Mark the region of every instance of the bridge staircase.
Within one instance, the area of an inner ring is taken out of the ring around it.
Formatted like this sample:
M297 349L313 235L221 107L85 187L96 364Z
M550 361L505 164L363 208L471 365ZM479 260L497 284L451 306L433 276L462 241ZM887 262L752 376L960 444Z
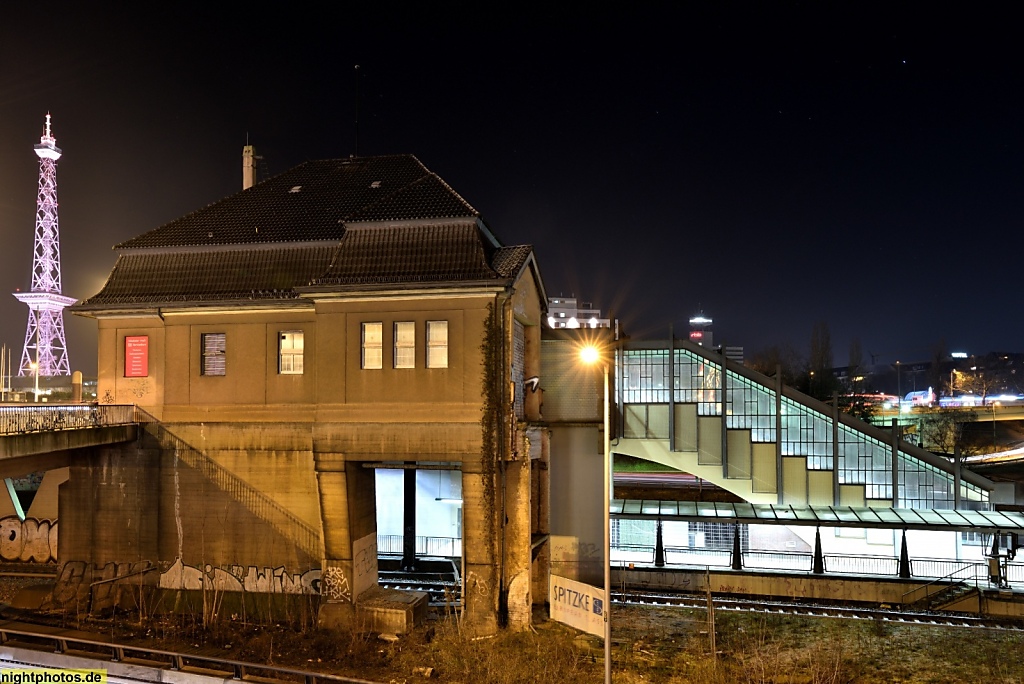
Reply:
M699 416L697 404L675 404L674 449L670 449L668 413L670 406L650 404L626 404L623 413L623 436L613 448L613 452L645 459L692 474L727 490L749 502L770 504L866 506L866 487L862 484L840 484L837 498L833 492L833 469L814 468L808 456L782 456L780 465L776 442L754 442L751 428L727 428L723 445L727 455L723 457L722 416Z
M252 514L295 543L297 547L313 558L322 558L323 554L320 532L296 516L284 507L219 464L203 452L176 435L155 418L139 409L142 429L156 440L164 453L172 452L175 458L202 475L221 491L240 504Z

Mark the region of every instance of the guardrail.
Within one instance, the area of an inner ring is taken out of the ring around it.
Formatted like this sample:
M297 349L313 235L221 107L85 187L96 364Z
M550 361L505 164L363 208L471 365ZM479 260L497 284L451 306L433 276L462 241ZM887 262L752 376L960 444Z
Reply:
M0 405L0 435L20 434L91 428L138 423L135 405L79 404L58 405L46 404L44 405Z
M208 656L161 650L59 635L51 635L33 631L14 628L0 627L0 644L17 645L41 652L40 646L46 647L47 652L67 654L69 650L76 656L93 658L107 662L122 662L127 658L151 661L155 669L166 669L177 671L193 668L197 670L223 672L233 679L243 681L265 681L269 678L281 681L302 681L306 684L328 683L351 684L381 684L373 681L275 666L224 659Z
M459 558L462 554L462 539L446 537L416 536L415 554L419 556L436 556L454 558ZM377 534L378 554L404 554L404 535L395 535Z

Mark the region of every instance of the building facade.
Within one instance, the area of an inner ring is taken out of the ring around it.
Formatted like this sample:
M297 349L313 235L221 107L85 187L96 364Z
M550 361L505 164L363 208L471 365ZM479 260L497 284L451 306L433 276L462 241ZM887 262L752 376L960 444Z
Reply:
M504 246L464 198L410 155L309 162L115 247L119 257L102 291L75 306L75 313L96 319L99 332L99 401L137 404L152 416L149 441L128 454L110 452L73 469L61 505L85 510L87 501L102 500L92 516L62 517L60 560L98 568L110 563L154 563L163 589L204 588L223 576L244 577L252 568L285 577L314 577L303 590L322 594L321 622L345 622L377 585L375 468L446 469L459 473L464 503L464 608L470 629L487 634L506 618L511 626L528 626L532 602L546 600L546 556L531 553L531 537L546 533L546 433L540 426L540 397L523 380L540 374L540 330L547 303L531 247ZM148 534L135 535L128 520L139 513Z

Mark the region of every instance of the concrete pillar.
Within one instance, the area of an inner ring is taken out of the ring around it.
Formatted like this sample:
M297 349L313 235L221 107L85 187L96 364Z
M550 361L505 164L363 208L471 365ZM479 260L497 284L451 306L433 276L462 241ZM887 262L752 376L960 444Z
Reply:
M324 544L324 560L322 566L321 592L325 601L320 608L320 625L335 628L355 621L355 603L363 592L377 585L375 476L373 469L362 467L362 462L346 461L341 454L315 454L321 510Z
M507 594L508 627L514 630L528 629L532 621L531 540L531 463L525 448L519 448L519 459L507 463L505 471L505 515L507 520L505 533L504 568L505 585Z
M403 471L403 550L402 569L408 571L415 571L416 565L416 470L410 467ZM407 466L415 466L414 462L407 462Z
M551 571L550 506L550 448L549 431L545 428L532 430L529 436L531 442L531 452L539 449L539 457L531 460L532 533L530 538L538 540L539 544L532 552L532 564L531 575L533 604L538 605L548 602L549 576Z
M498 524L501 511L500 493L497 486L498 478L497 468L483 473L480 461L463 462L463 539L464 569L462 597L464 615L463 626L468 633L477 636L496 634L498 626L497 620L499 592L501 588L497 571L497 565L500 558L501 531Z
M49 608L80 612L102 611L117 605L138 605L142 579L127 586L109 582L94 586L93 582L131 574L156 564L159 560L161 506L160 501L161 469L158 450L140 449L133 446L95 448L78 454L69 470L69 480L59 487L60 532L57 537L58 574Z
M72 403L82 403L82 395L83 377L81 371L74 371L72 375Z

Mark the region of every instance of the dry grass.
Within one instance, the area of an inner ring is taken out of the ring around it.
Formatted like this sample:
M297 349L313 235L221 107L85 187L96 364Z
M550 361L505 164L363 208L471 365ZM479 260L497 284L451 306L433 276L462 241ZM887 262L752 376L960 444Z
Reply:
M961 628L893 625L881 622L718 613L717 620L717 655L709 652L705 612L668 608L619 608L613 618L613 667L616 684L733 684L945 683L981 681L991 684L1024 683L1024 634ZM473 640L460 632L455 621L438 619L393 643L355 632L310 630L279 624L257 625L224 619L205 627L200 620L178 616L140 622L137 617L81 625L139 645L339 674L395 684L413 684L429 672L433 681L469 684L518 684L522 683L581 684L603 680L603 642L536 615L536 629L520 633L504 631L493 638Z

